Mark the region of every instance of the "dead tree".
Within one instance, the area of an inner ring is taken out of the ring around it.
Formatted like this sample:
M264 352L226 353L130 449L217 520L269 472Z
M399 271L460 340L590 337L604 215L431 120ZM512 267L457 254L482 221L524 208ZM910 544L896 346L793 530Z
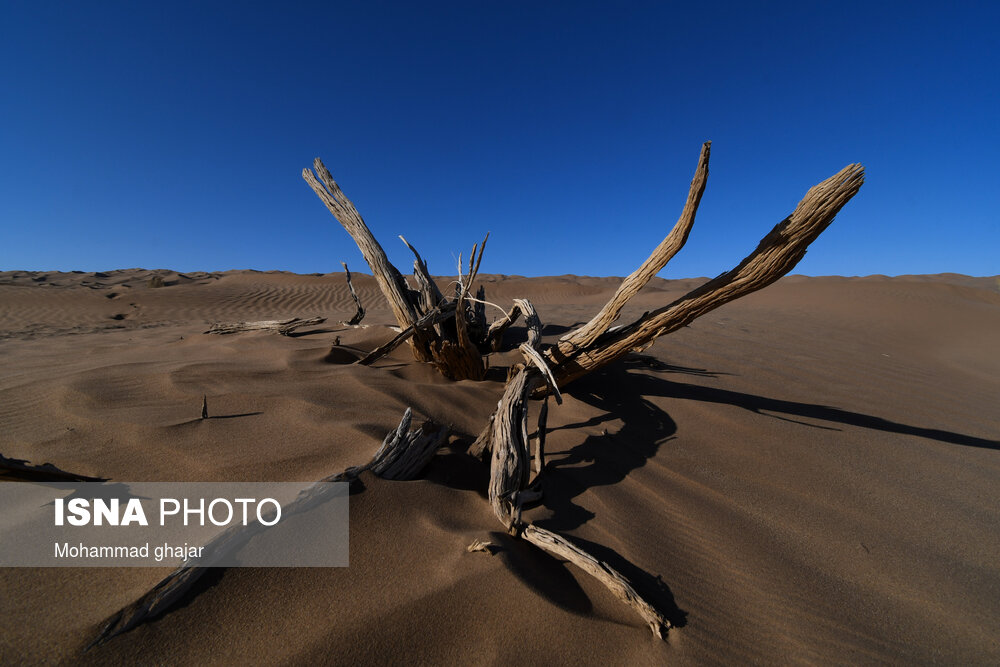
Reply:
M307 168L302 175L360 247L393 309L401 328L413 338L414 354L418 360L432 359L446 376L454 378L479 378L485 367L474 355L499 350L504 330L523 314L529 327L529 342L520 346L525 362L512 369L498 408L469 452L479 455L491 453L489 499L498 519L510 533L571 562L598 579L643 618L656 636L663 637L669 626L667 619L641 596L625 577L558 534L521 521L522 507L541 496L541 479L530 480L528 406L530 397L558 396L560 387L631 352L644 350L662 335L669 334L719 306L767 286L788 273L801 259L810 245L858 191L865 180L863 166L853 163L809 190L792 213L773 228L740 264L679 298L624 325L615 325L624 307L650 281L685 244L707 183L711 142L704 143L685 204L674 228L633 273L625 278L613 296L590 321L548 345L542 345L537 315L527 300L517 300L506 317L490 326L476 341L467 334L473 326L483 326L464 303L477 273L483 247L466 277L459 276L461 289L453 302L445 302L427 272L427 266L408 242L415 256L414 275L421 289L409 290L403 278L389 262L361 218L317 157L314 163L320 181ZM540 411L536 449L536 470L540 473L543 468L546 402Z
M314 160L315 174L309 169L303 169L303 177L358 245L392 311L401 330L413 329L407 340L417 361L433 361L444 375L453 379L482 379L487 369L480 350L485 344L485 316L482 308L469 308L471 287L477 276L488 236L470 253L467 276L460 273L454 299L446 298L428 272L426 264L413 246L400 237L414 255L414 276L418 289L412 289L401 274L389 261L385 253L350 200L345 196L320 159ZM435 311L449 309L460 315L443 322L426 317ZM483 313L483 322L477 319Z
M509 370L507 383L493 416L469 451L476 456L490 455L489 503L508 533L568 561L602 582L613 594L634 609L657 637L664 638L671 623L620 573L559 534L523 521L522 509L541 498L544 482L544 443L549 396L560 402L560 388L597 368L650 346L658 337L672 332L719 306L771 284L789 272L805 254L807 248L863 185L864 167L854 163L810 189L792 213L773 228L740 264L687 294L624 325L615 325L625 306L685 244L707 182L710 142L704 143L686 202L674 228L637 270L625 278L613 296L590 321L549 344L543 344L539 317L528 300L517 298L506 316L487 327L482 288L471 297L486 241L474 248L465 274L461 265L454 298L447 298L436 285L418 251L403 239L414 255L414 290L394 267L358 213L318 158L314 162L316 174L305 168L303 177L359 246L391 308L402 332L359 363L370 363L405 341L409 343L417 360L433 362L445 376L456 379L482 379L487 366L483 356L501 349L504 331L521 316L528 329L528 341L518 347L524 359ZM350 469L323 481L351 481L366 468L387 479L412 479L429 462L446 437L442 429L430 423L411 433L409 410L398 428L391 432L369 465ZM200 577L205 568L180 567L147 594L112 618L94 643L99 644L164 610ZM530 472L529 405L534 397L543 399L537 417L534 479ZM488 551L488 544L475 542L469 551ZM218 538L235 542L246 538L243 533Z

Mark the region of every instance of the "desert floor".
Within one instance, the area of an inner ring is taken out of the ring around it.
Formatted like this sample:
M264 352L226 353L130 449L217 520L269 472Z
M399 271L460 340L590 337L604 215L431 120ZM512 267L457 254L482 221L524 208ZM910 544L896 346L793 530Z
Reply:
M851 278L791 278L711 313L645 351L656 359L630 358L567 386L563 406L550 406L547 448L551 460L544 500L529 518L567 534L624 572L676 623L665 643L654 639L640 619L588 575L503 534L484 497L488 470L464 452L497 404L503 380L448 382L431 367L414 362L405 346L370 368L349 363L394 335L392 319L370 276L354 278L368 313L362 329L337 324L354 313L343 276L249 272L181 274L158 271L166 286L152 289L149 270L98 273L0 272L0 454L116 481L310 481L367 461L406 408L452 427L455 434L419 481L389 482L366 474L351 500L350 568L230 569L217 572L173 611L83 654L105 620L165 576L161 569L0 569L0 661L110 661L226 663L407 662L485 664L560 663L1000 663L1000 281L955 275ZM506 307L513 297L529 297L539 310L548 342L594 313L618 284L609 278L485 276L486 298ZM261 332L220 336L203 334L211 322L317 315L329 320L290 337ZM636 299L626 317L665 304L701 281L655 281ZM494 556L464 550L475 539L491 539L502 547ZM213 416L231 418L199 420L203 394ZM514 357L500 354L491 361L500 368Z

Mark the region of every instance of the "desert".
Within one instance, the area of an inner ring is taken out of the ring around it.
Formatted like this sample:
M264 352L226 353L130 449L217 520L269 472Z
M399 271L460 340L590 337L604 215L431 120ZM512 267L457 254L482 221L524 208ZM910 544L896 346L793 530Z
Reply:
M163 665L853 665L1000 665L1000 231L997 45L1000 3L609 2L2 3L0 8L0 489L0 664Z
M495 407L505 378L452 382L401 347L370 367L352 363L395 335L393 317L371 276L355 273L352 280L368 313L361 327L337 324L355 312L343 273L300 275L283 272L183 273L134 269L96 273L9 271L0 274L2 455L109 480L310 481L368 460L406 408L451 427L452 435L418 480L388 481L366 472L350 499L350 568L226 569L211 576L166 613L84 653L106 618L153 587L166 571L154 569L4 569L0 646L4 661L117 662L349 662L354 659L489 664L518 659L528 645L540 661L660 663L805 662L992 662L999 654L994 629L1000 614L1000 533L997 384L1000 373L1000 290L996 276L790 277L708 314L650 347L564 387L564 403L549 410L545 496L527 517L585 545L625 573L673 622L666 641L659 641L601 585L575 568L504 534L484 495L490 470L465 452ZM480 280L493 303L524 297L535 303L547 342L588 319L615 291L621 279L566 276L544 278L486 275ZM327 318L288 337L264 331L219 336L204 333L216 321L279 320L299 316ZM628 306L631 317L679 296L705 280L653 280ZM465 551L477 539L497 544L494 555ZM204 395L212 414L226 419L198 420ZM526 335L522 326L507 331L513 342Z

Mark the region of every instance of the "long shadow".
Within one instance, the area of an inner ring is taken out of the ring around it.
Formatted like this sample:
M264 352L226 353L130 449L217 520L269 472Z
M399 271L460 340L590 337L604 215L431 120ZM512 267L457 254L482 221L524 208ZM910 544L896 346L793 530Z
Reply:
M211 419L215 420L224 419L230 419L239 418L259 415L264 413L261 411L252 411L254 412L241 413L237 414L221 415L210 415L204 419Z
M559 459L548 463L542 504L551 511L553 516L538 523L554 530L571 530L589 521L594 514L575 503L574 499L590 487L619 483L633 470L642 466L677 432L677 426L669 414L651 402L650 398L675 398L731 405L765 416L824 430L839 430L837 426L844 425L924 438L964 446L1000 450L1000 442L945 430L928 428L897 422L872 415L821 405L784 400L666 379L659 373L711 377L722 375L704 369L652 364L643 356L593 372L569 386L564 392L600 410L600 414L586 421L555 427L551 431L591 427L618 420L623 425L615 432L589 436ZM796 417L828 422L828 426L800 421ZM646 372L633 373L629 368L641 368Z
M1000 449L1000 441L982 438L940 429L927 428L893 421L877 416L821 405L770 398L757 395L686 383L666 381L647 375L633 375L631 380L642 395L693 400L738 406L753 413L803 424L811 427L828 430L832 427L800 422L788 418L789 415L886 432L920 437L958 445L996 450Z

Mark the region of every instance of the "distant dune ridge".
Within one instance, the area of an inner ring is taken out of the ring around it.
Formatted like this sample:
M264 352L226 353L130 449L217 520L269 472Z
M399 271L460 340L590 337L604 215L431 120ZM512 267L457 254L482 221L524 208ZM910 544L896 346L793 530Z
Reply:
M184 605L84 655L85 661L347 661L352 653L373 660L492 663L522 660L529 645L533 660L589 663L918 662L997 663L1000 619L1000 281L956 275L848 278L792 276L712 312L635 356L566 386L563 406L550 406L547 450L553 461L545 498L530 520L568 534L632 578L675 623L667 642L654 641L640 621L588 576L501 534L481 491L489 472L461 453L495 408L503 381L450 382L400 348L370 368L349 363L393 337L395 323L371 275L353 275L369 327L342 327L355 310L343 273L305 276L282 272L185 273L133 269L98 273L0 272L0 454L116 481L311 481L367 460L406 408L451 426L458 435L417 482L389 482L365 474L363 491L351 497L351 567L342 569L229 569L213 577ZM0 661L77 660L102 622L162 578L160 569L4 569L0 614ZM481 276L489 300L506 307L515 296L535 303L548 341L591 317L621 282L616 278ZM214 337L203 333L212 322L292 318L327 317L290 337L259 332ZM653 280L621 315L625 321L688 291L704 280ZM494 557L464 549L478 538L501 546ZM214 415L240 417L197 421L205 395Z

